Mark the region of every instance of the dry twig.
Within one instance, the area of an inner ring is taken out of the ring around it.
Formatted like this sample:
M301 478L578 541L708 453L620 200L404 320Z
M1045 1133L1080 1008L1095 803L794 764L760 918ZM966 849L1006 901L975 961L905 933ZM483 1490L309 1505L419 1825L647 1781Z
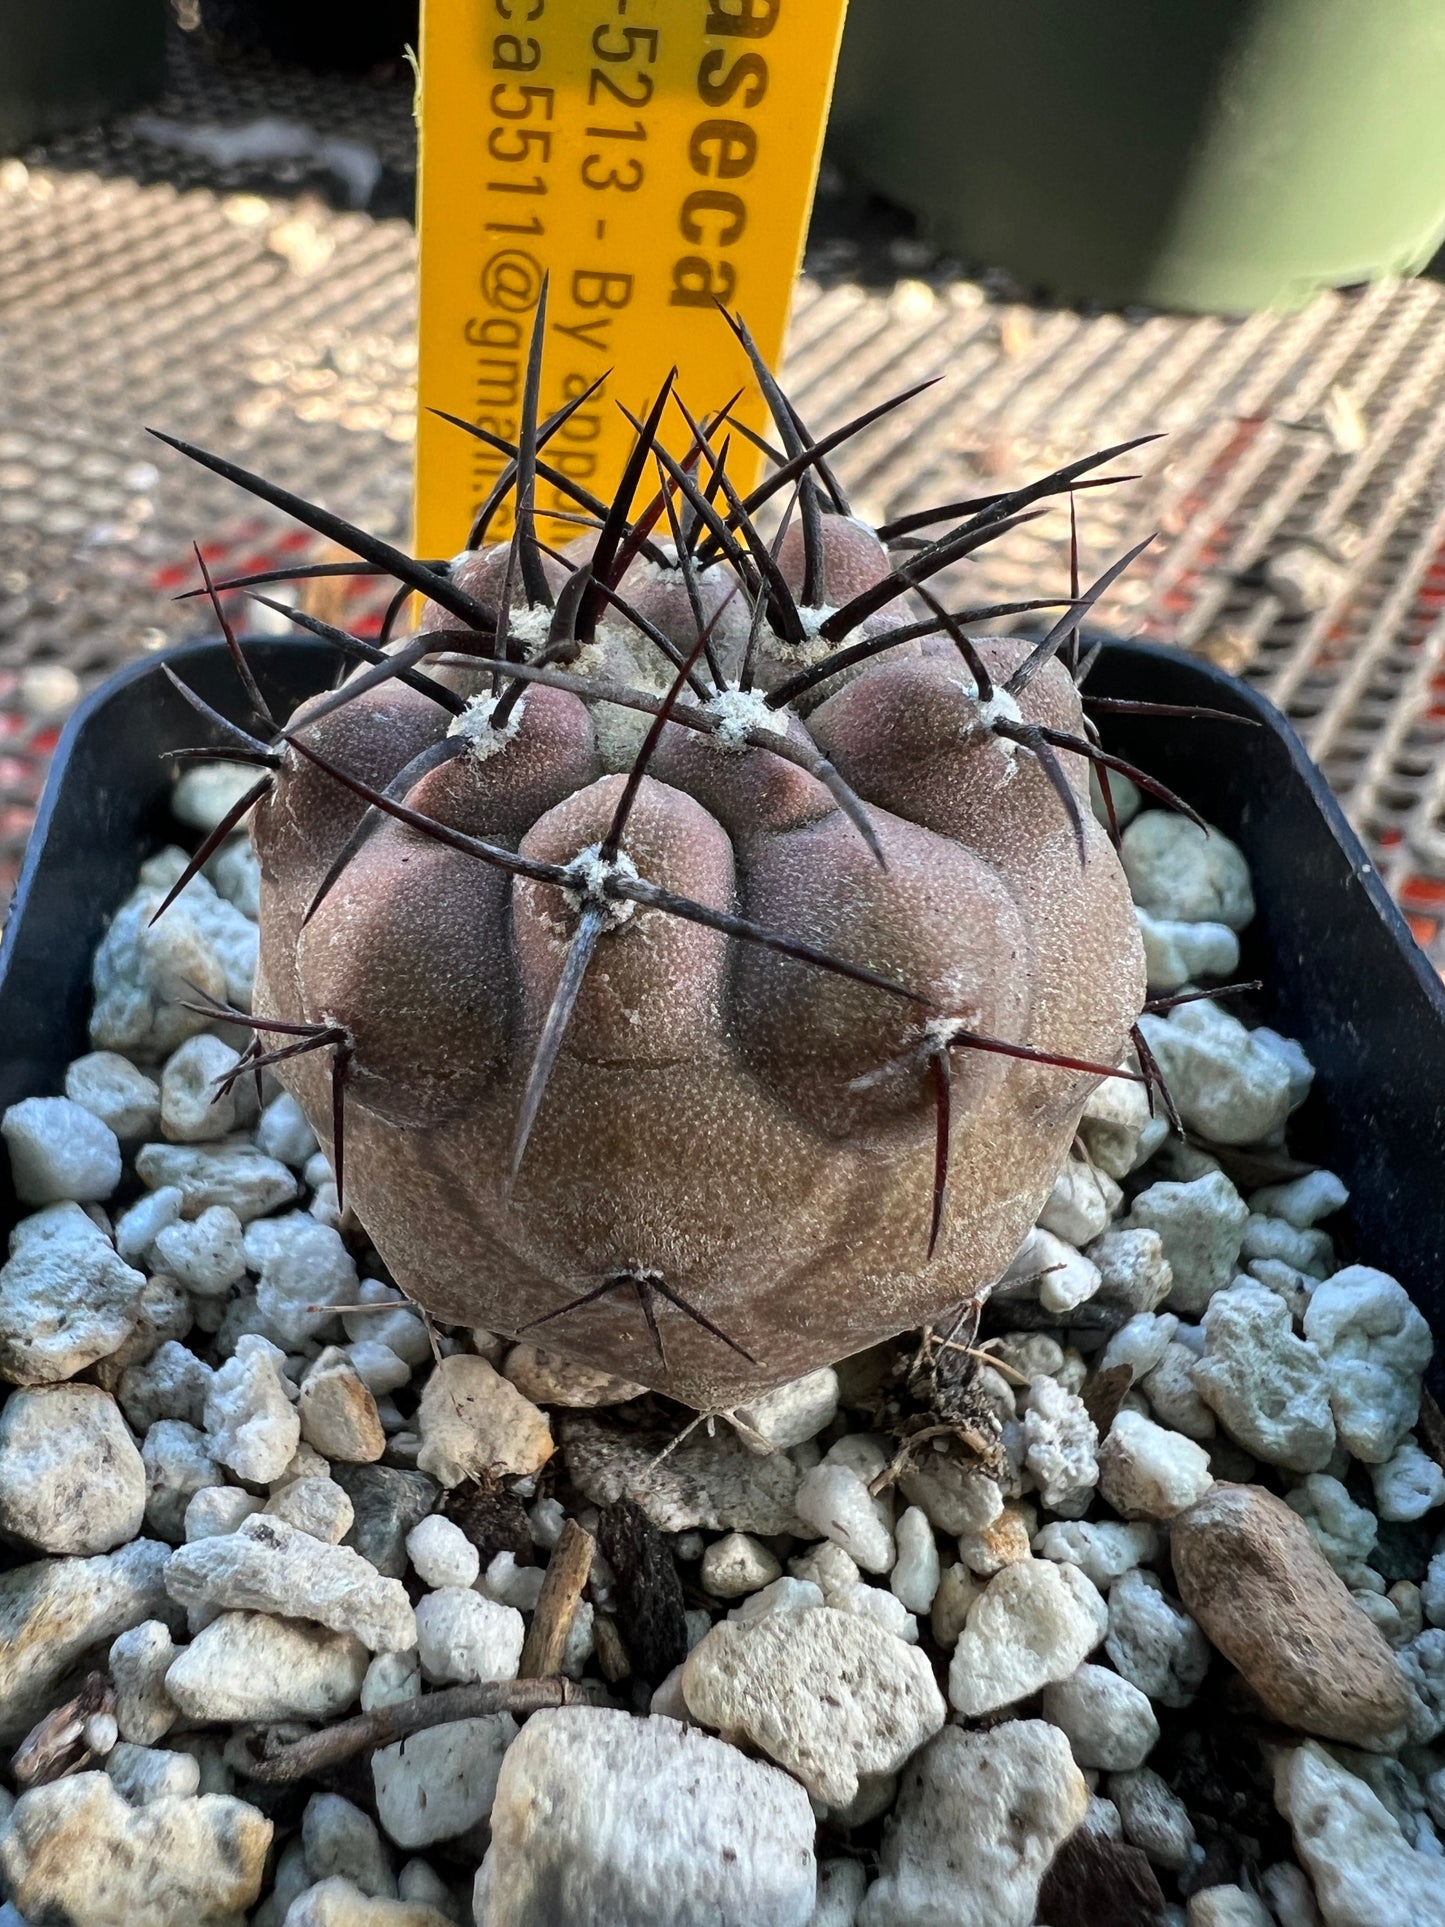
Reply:
M603 1703L602 1691L587 1683L580 1684L552 1676L544 1679L482 1682L449 1689L390 1706L319 1730L295 1742L282 1742L266 1731L252 1741L253 1761L247 1770L251 1778L267 1783L284 1783L311 1776L359 1753L394 1743L433 1726L504 1712L520 1716L568 1705Z
M519 1666L519 1679L534 1680L559 1673L566 1643L575 1619L581 1596L590 1574L594 1543L592 1535L570 1518L564 1524L549 1561L536 1608L524 1643Z

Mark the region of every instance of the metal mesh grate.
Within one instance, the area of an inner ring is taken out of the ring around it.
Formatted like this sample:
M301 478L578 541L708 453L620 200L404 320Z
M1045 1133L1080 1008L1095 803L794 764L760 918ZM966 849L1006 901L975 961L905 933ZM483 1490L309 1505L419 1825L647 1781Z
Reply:
M1159 428L1167 437L1129 458L1141 479L1079 498L1082 566L1094 573L1151 527L1161 538L1099 611L1112 628L1179 643L1256 680L1296 720L1426 944L1445 962L1445 291L1430 280L1323 296L1299 314L1239 319L1083 314L1030 306L897 238L826 177L784 373L809 424L822 430L930 373L944 382L861 436L838 464L861 512L879 518L1026 477L1082 451ZM235 124L265 113L372 146L377 163L369 213L347 210L348 180L315 158L221 164L111 126L0 165L0 350L8 375L0 427L0 897L12 876L57 720L78 691L127 658L208 627L202 608L170 598L195 580L191 539L222 569L312 552L307 538L147 440L144 421L215 446L393 537L405 529L414 413L414 237L405 219L413 154L409 86L320 79L213 61L193 37L174 35L172 92L156 111L173 125ZM1067 582L1068 516L1058 511L981 555L969 579L987 595L1050 592ZM344 603L345 619L365 623L377 602L365 593Z

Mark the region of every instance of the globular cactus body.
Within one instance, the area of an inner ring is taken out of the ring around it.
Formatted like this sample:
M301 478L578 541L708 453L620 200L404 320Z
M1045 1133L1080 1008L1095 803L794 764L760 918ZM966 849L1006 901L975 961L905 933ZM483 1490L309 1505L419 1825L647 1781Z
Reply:
M515 542L469 551L445 575L463 593L423 612L419 643L299 709L252 829L262 871L262 951L254 1011L270 1049L294 1036L338 1044L344 1070L345 1191L399 1284L444 1321L517 1334L712 1411L920 1322L985 1289L1004 1270L1049 1192L1100 1072L1123 1061L1145 991L1142 953L1124 875L1088 800L1089 725L1058 646L962 635L874 533L827 501L805 463L802 508L769 551L743 511L718 538L688 463L674 461L652 521L629 522L630 559L602 527L556 554L534 546L523 499ZM303 1050L275 1066L324 1139L336 1113L327 1051ZM493 666L507 656L536 670L522 686ZM596 700L602 686L631 688L637 704ZM666 509L674 540L646 533ZM655 421L638 448L657 460Z

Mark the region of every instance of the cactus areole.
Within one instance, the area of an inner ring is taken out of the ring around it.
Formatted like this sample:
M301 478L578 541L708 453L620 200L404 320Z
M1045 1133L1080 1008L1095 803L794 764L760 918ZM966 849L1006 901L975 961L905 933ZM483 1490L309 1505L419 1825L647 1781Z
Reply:
M668 382L638 431L632 460L611 503L572 484L546 458L562 415L537 421L537 347L525 407L497 489L452 563L418 562L217 457L175 444L332 537L424 600L415 635L378 644L296 617L336 642L345 681L278 722L234 651L263 736L228 725L222 753L259 764L251 828L262 871L261 952L247 1067L269 1063L344 1164L344 1192L401 1287L440 1320L519 1336L712 1412L981 1296L1006 1268L1060 1171L1091 1089L1128 1059L1146 984L1140 938L1112 840L1090 809L1089 768L1113 769L1086 715L1079 621L1130 557L1085 591L983 611L929 581L1014 525L1032 504L1094 484L1108 449L1018 490L873 529L854 517L826 458L848 431L815 440L754 355L777 428L771 475L743 501L727 477L728 413L697 420ZM538 479L567 499L578 533L560 550L536 535ZM1042 607L1056 624L1040 641L977 633L981 622ZM517 533L490 544L487 525L514 490Z

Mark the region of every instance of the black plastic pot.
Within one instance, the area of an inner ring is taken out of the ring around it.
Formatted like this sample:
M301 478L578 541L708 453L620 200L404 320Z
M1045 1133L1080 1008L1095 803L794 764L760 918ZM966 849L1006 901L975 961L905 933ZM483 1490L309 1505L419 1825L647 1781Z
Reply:
M1199 660L1136 643L1110 643L1088 684L1092 694L1211 706L1254 719L1258 725L1112 716L1103 731L1110 746L1160 775L1243 848L1253 869L1260 912L1244 939L1244 971L1265 981L1253 1013L1301 1042L1319 1071L1314 1092L1294 1126L1293 1146L1339 1173L1352 1191L1341 1236L1355 1257L1398 1276L1445 1337L1445 992L1289 724L1252 689ZM168 808L170 777L160 752L203 740L204 727L150 660L124 671L94 693L72 717L57 751L0 953L0 1108L29 1095L56 1092L67 1063L86 1049L90 960L107 920L133 886L138 862L176 835ZM331 679L335 652L311 641L258 639L247 647L260 684L279 714ZM169 654L176 671L222 713L241 713L234 671L221 643L197 643ZM0 1225L13 1220L15 1200L0 1190Z

